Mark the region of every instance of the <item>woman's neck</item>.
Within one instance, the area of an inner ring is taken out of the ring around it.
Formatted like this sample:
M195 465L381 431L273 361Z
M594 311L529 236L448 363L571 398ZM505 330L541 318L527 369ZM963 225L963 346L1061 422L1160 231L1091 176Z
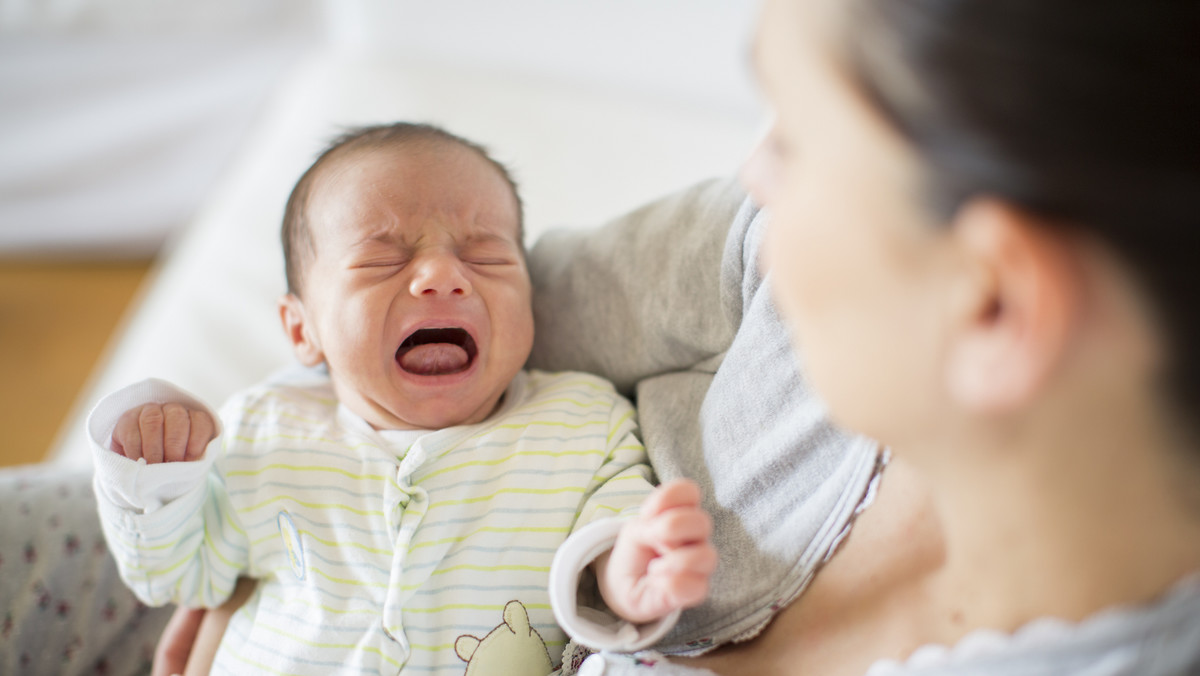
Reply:
M1181 488L1180 472L1196 472L1169 443L1151 416L1122 415L1122 421L1095 421L1091 426L1054 429L1032 425L1021 432L1005 434L1004 442L991 448L972 447L972 457L923 468L930 480L933 506L943 527L945 558L942 570L931 579L936 588L965 612L966 625L1012 630L1032 619L1048 615L1076 622L1105 607L1151 601L1188 573L1200 569L1200 512ZM955 458L944 451L927 457Z

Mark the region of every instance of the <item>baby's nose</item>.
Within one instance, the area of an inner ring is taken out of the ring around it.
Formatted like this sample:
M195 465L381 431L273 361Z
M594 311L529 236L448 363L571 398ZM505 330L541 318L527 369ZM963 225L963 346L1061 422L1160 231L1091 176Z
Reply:
M410 292L415 296L466 296L472 291L461 264L457 257L449 255L429 255L418 260L417 270L410 285Z

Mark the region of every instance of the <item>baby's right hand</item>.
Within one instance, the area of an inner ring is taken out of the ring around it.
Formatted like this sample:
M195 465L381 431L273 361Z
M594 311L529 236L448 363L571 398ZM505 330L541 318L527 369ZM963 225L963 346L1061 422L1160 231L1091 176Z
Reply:
M129 410L120 417L112 435L112 450L132 460L145 459L148 464L193 460L200 458L209 442L216 437L216 428L212 418L206 411L193 409L177 403L162 404L148 404Z

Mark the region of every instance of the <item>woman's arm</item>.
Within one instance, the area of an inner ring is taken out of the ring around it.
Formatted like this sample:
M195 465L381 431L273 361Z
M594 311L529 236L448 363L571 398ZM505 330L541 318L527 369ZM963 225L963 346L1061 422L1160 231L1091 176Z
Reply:
M529 252L529 264L534 290L536 337L529 367L551 370L582 370L611 379L622 393L631 397L639 380L661 373L687 369L726 350L738 325L722 298L721 271L727 236L746 195L733 179L708 181L670 195L591 230L567 229L546 233Z

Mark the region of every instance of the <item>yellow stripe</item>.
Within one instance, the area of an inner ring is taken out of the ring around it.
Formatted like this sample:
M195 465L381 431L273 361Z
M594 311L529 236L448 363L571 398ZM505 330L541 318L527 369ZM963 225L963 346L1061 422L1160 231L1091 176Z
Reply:
M609 432L607 439L611 444L613 436L619 432L621 428L634 414L634 410L629 410L621 417Z
M548 495L566 493L583 493L585 489L581 486L570 486L550 489L520 488L516 487L502 488L489 495L432 503L429 508L430 513L436 508L454 505L469 504L488 501L502 494L519 494Z
M502 611L504 606L500 605L474 604L450 604L431 608L405 608L403 613L428 614L442 612L448 610L471 610ZM535 609L550 610L549 604L524 604L527 609Z
M549 573L550 567L546 566L509 565L493 566L486 566L471 564L463 564L446 568L438 568L431 572L430 576L442 575L463 570L486 572L513 571L526 572ZM421 588L424 583L405 585L398 587L400 590L409 591Z
M582 401L568 397L559 397L561 398L534 400L528 403L526 407L531 409L535 409L543 407L547 405L559 403L569 403L581 408L608 408L608 402L603 400Z
M505 463L518 457L528 456L557 457L571 456L602 455L606 453L602 450L591 449L580 451L522 451L508 455L503 458L492 460L479 460L466 462L436 471L422 477L420 482L425 482L437 476L472 466L493 466Z
M614 513L620 513L623 509L601 504L592 505L592 510L606 510L610 511Z
M484 527L465 535L420 543L410 547L409 552L426 547L457 543L483 532L504 533L567 533L571 529L562 527Z
M378 614L382 611L378 607L372 608L347 608L349 609L336 608L322 604L313 602L297 597L285 597L277 595L264 593L263 596L283 605L297 605L321 610L328 613L345 615L356 614L368 615L373 616Z
M337 509L346 511L363 516L384 517L384 511L362 510L337 503L313 503L301 501L287 495L280 495L268 499L255 505L246 508L245 511L249 512L260 509L272 503L284 500L291 500L301 506L316 509Z
M252 444L283 440L294 442L322 443L335 446L339 449L350 451L356 451L363 448L369 448L380 450L379 445L364 441L350 445L345 439L332 439L324 437L315 437L291 434L275 433L277 434L266 434L259 436L233 435L226 437L227 441L240 441L245 443Z
M278 418L281 419L286 418L301 422L306 424L319 425L325 422L326 418L320 415L315 417L303 416L281 408L274 411L274 415L268 409L249 407L243 407L239 410L246 418L261 417L272 419Z
M410 646L414 651L429 652L435 653L454 649L454 644L430 645L412 643ZM567 640L555 640L551 641L543 641L547 647L555 646L566 646Z
M237 511L226 493L226 503L224 507L222 516L223 520L227 525L244 538L248 540L248 534L233 518L233 514Z
M237 567L234 563L225 558L221 553L210 533L207 522L204 524L204 540L209 550L225 565L230 568L236 569Z
M512 423L492 426L468 438L466 441L471 441L488 436L498 430L505 430L509 429L524 430L534 427L558 427L570 429L579 429L586 426L603 425L606 421L598 420L593 420L582 423L570 423L542 420L532 420L524 423Z
M205 548L218 558L222 563L231 568L238 569L236 565L224 557L216 546L209 531L208 524L204 522L203 538L207 546ZM186 554L173 564L165 568L153 567L152 572L147 575L147 579L152 575L163 575L172 572L195 558L198 553L205 550L197 550L190 554ZM129 569L146 573L147 569L139 565L130 565ZM165 547L177 547L180 541L176 540L174 543L156 548L161 549ZM151 548L142 548L143 552Z
M256 618L255 627L284 637L295 642L312 648L342 650L374 654L397 667L402 665L377 648L367 647L362 647L352 644L320 643L307 640L277 628L271 626Z
M261 663L253 661L239 653L238 651L227 644L226 647L227 652L239 661L254 668L257 673L266 673L275 674L279 676L301 676L300 674L278 670Z
M287 470L305 473L311 472L318 473L333 473L357 480L384 481L388 479L389 475L367 474L355 474L349 471L327 466L315 465L292 465L281 463L274 463L254 470L243 470L226 472L225 477L246 476L255 476L271 470Z
M306 530L300 532L304 535L309 537L313 540L324 545L335 548L352 547L371 553L392 555L393 550L389 548L372 548L354 541L340 541L323 539Z
M382 588L386 588L391 584L387 581L381 582L367 582L351 579L337 578L325 573L315 566L309 566L309 569L315 572L322 577L331 582L347 585L361 587Z
M555 384L543 393L550 394L575 387L582 387L607 393L613 391L608 382L580 378Z
M494 430L501 429L524 429L535 426L550 427L559 427L569 429L579 429L588 426L592 426L606 423L597 420L580 423L571 423L541 420L533 420L526 423L518 423L498 425L491 427L486 431L476 437L485 435Z

